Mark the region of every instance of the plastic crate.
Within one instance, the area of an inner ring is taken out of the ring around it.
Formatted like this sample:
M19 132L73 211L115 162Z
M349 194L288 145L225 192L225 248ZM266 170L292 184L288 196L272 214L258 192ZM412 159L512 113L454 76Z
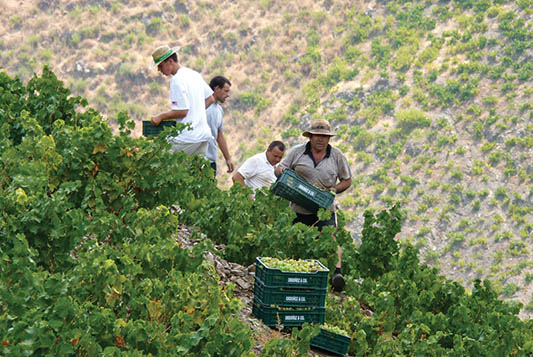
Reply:
M321 328L320 334L310 340L310 345L339 355L345 355L347 351L351 341L350 337L342 335Z
M303 179L294 171L290 169L285 169L280 177L279 176L272 188L273 193L290 201L312 212L316 212L320 208L328 209L334 200L334 196L331 192L319 189L309 183Z
M154 126L151 122L152 121L144 120L146 121L142 121L142 135L146 137L150 136L154 136L157 135L167 127L175 127L176 125L176 120L166 120L161 122L158 126Z
M317 271L308 273L300 272L284 272L279 269L269 268L262 261L261 257L256 257L256 264L255 277L268 286L272 288L291 288L314 289L326 289L329 270L320 261L314 260L324 269Z
M270 307L257 300L254 300L252 313L266 325L270 327L278 327L282 328L291 327L298 327L305 323L314 323L323 324L325 315L325 307L313 307L285 309L277 307Z
M260 279L256 278L254 285L254 299L260 300L264 305L292 307L308 306L321 307L325 307L325 298L327 293L327 289L316 289L308 290L289 288L275 288L265 285Z

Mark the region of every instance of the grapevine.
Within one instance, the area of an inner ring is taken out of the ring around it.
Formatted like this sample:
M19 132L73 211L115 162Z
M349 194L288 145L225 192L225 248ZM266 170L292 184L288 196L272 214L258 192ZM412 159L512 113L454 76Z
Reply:
M225 259L247 265L260 256L278 257L262 259L269 268L292 272L311 272L324 269L316 261L331 269L335 267L337 243L343 248L343 273L348 281L342 296L327 295L326 324L344 330L342 334L352 338L348 353L362 355L398 355L525 356L533 353L533 323L517 318L521 305L502 302L488 281L475 281L472 293L418 261L418 251L411 245L399 246L394 239L402 224L398 206L378 213L366 212L361 246L357 249L344 225L343 211L338 211L337 241L332 240L333 229L326 227L318 238L317 228L291 224L294 216L286 201L275 198L266 189L257 191L255 202L248 199L250 190L236 186L225 192L213 185L212 171L202 158L170 153L164 136L148 140L129 136L134 124L125 113L118 116L119 132L116 136L98 112L90 108L79 111L87 101L71 96L51 71L45 70L26 85L0 72L0 271L0 355L211 355L250 356L254 343L252 330L236 316L242 306L229 289L222 287L212 265L205 263L202 255L216 243L225 245ZM265 350L307 351L311 330L293 331L293 340L275 340ZM198 244L191 249L181 248L175 238L178 225L199 226Z

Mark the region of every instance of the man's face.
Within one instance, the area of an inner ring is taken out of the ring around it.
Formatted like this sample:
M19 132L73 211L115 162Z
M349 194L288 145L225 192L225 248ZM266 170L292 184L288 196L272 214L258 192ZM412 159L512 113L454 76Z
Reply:
M274 166L279 163L282 159L284 154L284 151L281 151L278 147L275 147L271 150L267 150L266 153L267 159L272 166Z
M311 148L317 152L321 152L326 149L328 144L329 144L330 136L326 135L324 135L312 134L309 138L311 144Z
M214 92L214 97L217 102L224 103L226 99L230 97L230 85L226 82L223 87L215 87Z
M159 63L157 67L159 72L166 76L169 76L171 73L171 61L167 59L160 63Z

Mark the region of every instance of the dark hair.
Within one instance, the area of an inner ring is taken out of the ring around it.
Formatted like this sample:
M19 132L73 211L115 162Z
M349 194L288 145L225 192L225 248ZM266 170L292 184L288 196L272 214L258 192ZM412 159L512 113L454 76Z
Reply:
M283 142L279 141L275 141L271 142L268 148L268 151L272 151L276 146L280 151L284 152L285 150L285 146Z
M209 84L209 85L213 91L214 91L216 87L223 88L226 83L230 86L231 86L231 83L226 77L222 76L219 75L212 78Z
M174 53L171 55L163 61L163 62L167 61L171 59L175 62L177 63L178 62L178 58L177 53Z

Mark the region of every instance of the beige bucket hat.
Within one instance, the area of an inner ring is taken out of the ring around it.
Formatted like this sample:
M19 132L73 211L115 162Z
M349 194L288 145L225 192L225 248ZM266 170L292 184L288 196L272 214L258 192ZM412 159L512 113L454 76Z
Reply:
M152 52L152 56L153 62L150 66L151 70L152 69L158 66L158 65L180 49L180 48L181 47L177 46L171 48L167 45L163 45L158 47Z
M318 119L313 121L312 121L310 129L303 132L302 135L305 137L309 137L313 134L317 135L321 135L334 136L335 134L331 131L331 127L329 122L326 120L322 119Z

